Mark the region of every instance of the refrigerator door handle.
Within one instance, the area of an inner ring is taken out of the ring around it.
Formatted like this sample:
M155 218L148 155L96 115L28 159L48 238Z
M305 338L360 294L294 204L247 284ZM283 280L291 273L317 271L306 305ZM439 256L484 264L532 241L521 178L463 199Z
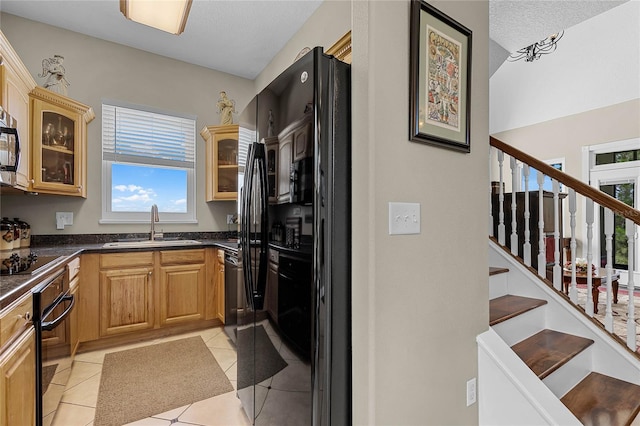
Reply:
M243 196L242 204L243 206L243 213L240 242L241 242L243 269L245 294L247 303L251 309L254 309L253 298L253 279L251 257L251 205L253 190L253 166L255 159L254 147L250 145L245 170Z

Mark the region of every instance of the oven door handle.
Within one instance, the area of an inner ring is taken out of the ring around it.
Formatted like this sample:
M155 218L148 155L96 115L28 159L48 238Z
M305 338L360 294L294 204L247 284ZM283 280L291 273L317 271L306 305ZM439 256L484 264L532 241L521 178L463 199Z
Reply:
M70 313L73 308L75 303L75 299L74 295L66 295L60 299L58 303L52 309L65 301L70 301L69 305L61 315L57 318L51 321L47 322L41 322L41 329L44 331L50 331L57 327L61 322L65 320Z

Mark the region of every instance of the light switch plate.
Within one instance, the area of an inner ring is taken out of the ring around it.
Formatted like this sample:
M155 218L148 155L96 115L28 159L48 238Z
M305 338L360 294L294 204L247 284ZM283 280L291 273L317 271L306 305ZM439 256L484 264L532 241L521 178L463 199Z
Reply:
M405 203L389 202L389 235L396 235L420 234L420 203Z

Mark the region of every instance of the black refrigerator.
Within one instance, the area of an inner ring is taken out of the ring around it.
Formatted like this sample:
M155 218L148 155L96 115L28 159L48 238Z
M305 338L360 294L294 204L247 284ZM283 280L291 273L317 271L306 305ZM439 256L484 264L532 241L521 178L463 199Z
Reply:
M255 97L240 116L240 152L247 149L247 162L240 172L240 266L242 270L244 296L239 303L237 325L238 378L237 393L250 420L256 425L351 425L351 130L350 67L317 47L296 61Z

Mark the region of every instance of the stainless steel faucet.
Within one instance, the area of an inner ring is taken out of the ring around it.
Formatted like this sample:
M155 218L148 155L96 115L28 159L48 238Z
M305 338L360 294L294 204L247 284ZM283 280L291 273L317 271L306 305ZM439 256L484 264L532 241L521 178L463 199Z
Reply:
M151 208L151 213L150 226L151 224L150 233L150 241L154 241L156 236L155 227L155 222L159 222L159 219L158 208L156 204L153 204Z

